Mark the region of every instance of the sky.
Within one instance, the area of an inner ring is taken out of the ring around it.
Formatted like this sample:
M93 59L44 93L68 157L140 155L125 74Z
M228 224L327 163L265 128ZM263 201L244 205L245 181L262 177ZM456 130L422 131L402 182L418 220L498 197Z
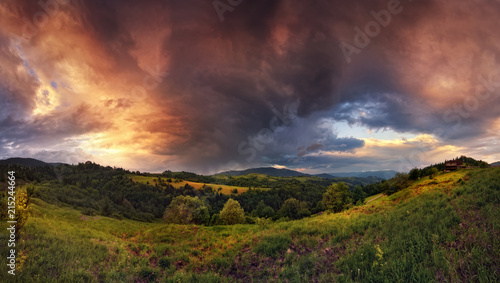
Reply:
M79 163L90 160L103 165L150 172L187 171L208 174L229 170L268 166L292 169L307 173L326 173L391 169L403 172L463 155L490 162L500 161L500 39L497 26L500 15L500 1L382 0L365 1L219 0L150 1L2 0L0 7L0 158L29 157L49 162Z

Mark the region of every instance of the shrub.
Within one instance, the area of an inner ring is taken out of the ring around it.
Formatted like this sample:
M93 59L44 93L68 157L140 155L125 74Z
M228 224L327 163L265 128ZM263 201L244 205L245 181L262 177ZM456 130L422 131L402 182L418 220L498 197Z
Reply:
M255 218L248 216L246 216L245 219L245 223L250 224L255 224L256 222Z
M158 273L154 270L150 268L142 268L139 272L138 276L140 279L147 280L147 282L154 282L158 276Z
M170 267L171 263L170 259L168 257L164 257L160 259L158 265L159 263L159 265L162 269L166 269Z
M245 223L245 216L244 211L241 207L238 201L232 199L228 199L220 213L220 218L223 222L225 224L229 225Z
M86 208L82 209L81 213L84 215L91 216L97 215L97 211L91 208Z
M202 200L197 197L185 196L177 196L166 209L164 215L164 221L168 223L183 224L208 224L210 218L209 214L208 209L204 204Z
M297 214L298 218L300 218L309 217L311 214L310 210L305 208L301 209L300 209Z

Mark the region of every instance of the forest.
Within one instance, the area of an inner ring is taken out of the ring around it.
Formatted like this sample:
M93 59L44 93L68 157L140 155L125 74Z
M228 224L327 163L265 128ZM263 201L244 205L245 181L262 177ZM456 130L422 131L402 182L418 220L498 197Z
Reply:
M298 219L325 210L322 200L323 195L330 184L343 182L347 184L352 192L358 191L357 200L378 193L380 188L372 183L381 181L377 178L348 178L326 179L315 177L308 177L300 180L292 177L275 177L250 175L238 177L205 176L187 172L174 172L166 171L161 174L154 174L128 171L121 168L105 167L92 162L80 163L76 165L59 164L27 163L18 164L14 162L10 164L0 164L1 171L15 171L18 179L28 183L27 187L28 197L39 198L49 203L61 206L70 206L80 210L86 215L99 215L113 217L119 219L124 218L149 222L163 218L166 210L175 198L182 196L197 197L208 212L208 216L202 224L215 225L225 203L230 199L236 200L245 212L247 222L252 223L259 217L280 220ZM224 194L218 189L218 185L231 185L248 187L248 191L238 194ZM177 189L171 184L182 180L204 183L202 188L196 189L188 184ZM156 181L153 185L133 181L131 175L155 177ZM1 194L5 198L5 191ZM0 182L6 181L0 178Z
M217 175L205 176L187 172L176 172L166 171L160 174L133 172L120 168L105 167L92 162L80 163L76 165L60 164L48 164L34 160L18 160L10 163L3 162L0 166L1 171L15 171L19 179L28 183L27 188L28 198L38 198L55 205L73 207L90 216L99 215L121 219L125 218L139 221L150 222L162 219L174 223L213 225L223 224L220 214L228 200L236 200L244 213L246 223L254 223L261 218L277 221L284 221L304 218L327 210L331 203L325 203L327 191L334 188L345 188L342 209L363 204L366 197L382 193L389 195L407 188L415 181L421 178L431 178L443 169L444 163L434 165L421 169L414 168L408 173L397 173L393 179L383 180L375 177L361 178L348 177L329 179L317 177L279 177L254 174L234 177ZM166 216L167 212L179 211L179 206L183 208L191 220L175 220ZM230 194L223 194L218 185L249 187L246 191L239 194L236 190ZM196 189L187 183L180 187L174 187L173 183L181 180L203 183L203 187ZM462 156L461 159L472 166L487 166L485 162ZM154 183L133 182L133 176L153 177ZM192 215L203 212L203 217L192 220ZM181 197L193 197L192 201ZM2 192L2 198L6 197L6 192Z

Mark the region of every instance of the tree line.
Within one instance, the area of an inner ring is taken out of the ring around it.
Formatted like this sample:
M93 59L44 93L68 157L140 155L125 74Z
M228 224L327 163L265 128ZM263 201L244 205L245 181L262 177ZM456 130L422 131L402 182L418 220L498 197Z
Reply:
M216 184L206 185L198 190L187 184L180 188L174 188L170 182L188 179L198 181L229 182L210 176L203 176L187 172L165 172L157 176L159 181L154 185L134 182L129 176L134 173L120 168L105 167L91 162L74 165L63 164L39 167L1 164L2 171L15 170L18 178L29 182L29 195L57 205L70 205L81 210L84 215L100 215L118 218L126 218L141 221L153 221L160 218L169 223L189 223L211 225L246 222L251 224L261 218L276 220L300 219L326 210L341 211L349 206L363 204L366 197L380 193L391 194L408 187L415 180L425 177L433 177L444 163L430 166L422 169L414 168L408 173L397 173L394 178L370 184L356 178L346 178L348 182L319 178L300 179L287 177L259 178L255 176L228 178L231 184L247 184L251 188L244 193L227 195L221 194ZM483 164L482 162L463 157L467 164ZM268 189L254 188L258 185L273 185ZM0 197L7 197L3 187ZM145 176L153 174L134 172ZM232 221L232 214L239 215Z

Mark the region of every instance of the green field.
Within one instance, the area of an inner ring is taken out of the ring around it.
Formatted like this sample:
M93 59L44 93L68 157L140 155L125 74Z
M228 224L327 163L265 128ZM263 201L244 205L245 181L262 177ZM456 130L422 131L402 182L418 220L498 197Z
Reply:
M433 179L424 178L414 183L411 187L389 196L383 196L363 206L355 207L342 213L315 215L301 220L275 223L263 220L256 224L244 224L228 226L167 225L159 222L149 223L95 216L86 216L71 208L54 206L37 199L31 201L29 218L18 242L17 276L6 275L6 256L0 258L2 269L0 281L5 282L240 282L257 281L294 282L349 282L353 281L374 282L395 282L462 281L499 282L500 275L500 168L440 174ZM6 244L0 247L1 255L7 255Z

